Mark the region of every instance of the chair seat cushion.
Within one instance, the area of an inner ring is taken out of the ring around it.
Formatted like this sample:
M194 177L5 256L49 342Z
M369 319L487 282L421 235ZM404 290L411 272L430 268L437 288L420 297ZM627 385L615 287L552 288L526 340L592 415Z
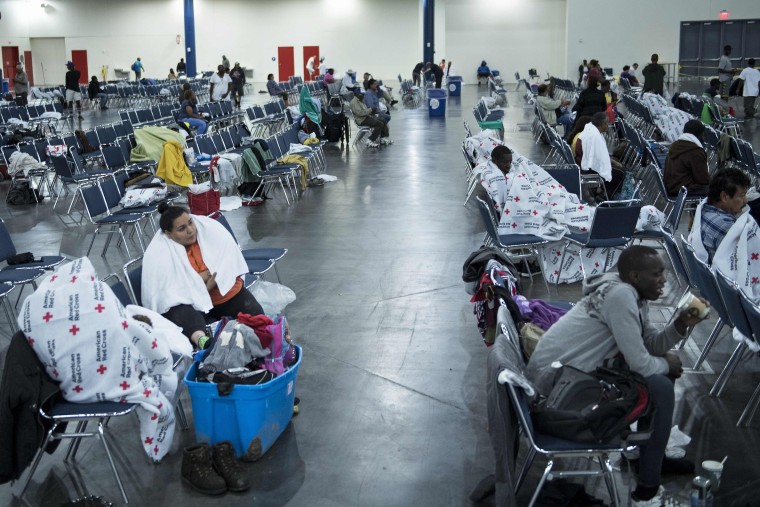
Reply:
M30 282L43 275L45 270L39 269L5 269L0 272L0 283L22 284Z
M287 249L283 248L255 248L253 249L248 249L241 251L245 260L277 260L287 253Z
M526 234L508 234L504 235L499 235L499 239L501 243L505 246L509 246L526 245L533 244L546 243L546 240L534 235Z
M0 297L4 297L13 290L13 285L6 283L0 283Z
M47 413L48 416L54 418L73 418L82 417L86 415L90 417L98 417L117 416L126 414L132 411L136 405L131 403L107 402L85 403L74 403L66 401L57 401Z
M576 450L580 451L590 449L618 449L622 447L621 442L614 442L607 444L592 444L567 440L554 436L535 433L534 438L537 445L541 448L548 451L571 451Z
M149 205L137 207L123 208L114 212L114 213L118 215L133 214L146 214L156 212L158 205L154 204L155 205Z
M258 259L254 260L246 259L246 263L249 271L249 273L257 274L265 272L273 266L273 262L267 259Z
M246 274L244 277L244 286L247 290L251 286L259 279L259 275L250 274Z
M28 263L19 264L5 267L3 270L12 269L27 269L31 268L44 269L48 269L58 265L63 262L65 258L61 256L42 256L40 261L36 261Z
M101 225L114 224L125 223L129 223L136 222L142 219L143 214L135 214L132 213L128 214L124 214L112 215L104 217L95 221L96 224Z

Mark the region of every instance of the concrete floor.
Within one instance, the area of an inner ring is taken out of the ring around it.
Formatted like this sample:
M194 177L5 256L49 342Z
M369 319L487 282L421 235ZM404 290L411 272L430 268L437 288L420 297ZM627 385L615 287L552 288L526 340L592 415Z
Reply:
M280 266L282 281L296 292L298 299L285 310L293 333L305 353L296 388L301 401L300 413L261 461L244 466L254 486L248 492L215 498L200 495L180 482L181 449L195 442L190 401L186 391L183 397L192 429L176 432L172 453L159 465L150 464L139 446L136 421L130 418L110 424L117 462L132 505L198 506L212 504L234 506L442 506L469 505L468 494L482 477L492 472L493 458L487 431L485 395L485 361L486 355L461 278L462 262L480 243L484 232L475 206L462 207L465 193L461 144L464 134L462 119L475 126L471 108L485 88L465 85L462 97L449 98L447 118L429 118L426 109L395 111L390 126L394 145L374 152L327 146L328 171L339 181L310 189L290 208L280 196L256 208L242 208L227 214L243 247L284 246L291 250ZM701 373L688 372L678 383L675 423L693 438L687 456L697 462L729 456L716 506L760 505L756 492L760 484L760 419L750 429L735 429L735 422L760 378L760 361L754 355L741 365L721 398L710 397L707 392L734 346L724 335ZM83 443L76 464L64 465L62 451L44 458L23 501L15 498L20 486L0 485L0 505L57 505L86 494L100 495L117 504L122 501L99 444ZM73 225L48 202L37 206L7 208L0 202L0 214L10 229L19 251L83 256L92 229ZM519 94L510 93L506 140L520 152L542 162L545 147L535 145L527 128L533 114ZM91 258L102 275L119 270L128 259L112 246L107 259L99 257L98 239ZM116 119L116 111L85 111L84 127ZM524 283L527 297L547 298L543 282ZM677 493L688 487L690 477L679 477L668 481L668 489ZM560 298L578 300L580 286L561 286ZM542 465L538 462L520 497L530 494ZM702 344L713 322L700 325L694 334ZM690 345L683 352L685 365L693 361L698 351ZM760 146L755 124L747 124L748 138ZM603 497L598 483L587 483L587 488ZM246 96L246 103L264 100L262 95ZM663 304L659 317L665 322L670 314ZM3 334L0 344L3 354L9 339Z

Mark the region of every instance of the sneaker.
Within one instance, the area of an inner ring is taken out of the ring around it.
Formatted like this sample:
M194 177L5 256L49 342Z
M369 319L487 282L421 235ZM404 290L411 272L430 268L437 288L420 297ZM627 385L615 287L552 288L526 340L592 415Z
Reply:
M372 148L377 148L381 145L376 142L370 141L367 143L367 147Z
M391 102L391 106L392 106L398 103L400 101L393 99Z
M381 138L379 141L380 144L386 146L392 144L393 144L393 140L392 140L389 138Z
M214 468L221 476L226 484L227 490L235 492L241 492L250 489L250 484L248 480L245 476L239 460L237 458L234 449L229 441L223 441L213 445L213 457L212 459Z
M313 178L309 180L308 179L307 186L310 187L324 186L324 182L325 181L320 178Z
M181 469L181 476L183 481L198 492L210 495L218 495L227 492L227 485L224 478L218 474L212 465L211 454L208 444L203 443L184 448Z
M639 485L635 491L631 495L631 506L636 507L660 507L663 501L664 487L660 485L652 497L648 499L639 499L638 495L644 493L640 490L648 488ZM646 494L641 496L647 496Z

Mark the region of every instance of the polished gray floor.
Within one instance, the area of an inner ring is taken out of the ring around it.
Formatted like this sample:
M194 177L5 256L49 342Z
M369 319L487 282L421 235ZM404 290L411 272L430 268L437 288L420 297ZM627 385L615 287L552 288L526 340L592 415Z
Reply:
M468 492L493 466L485 407L485 348L476 329L472 308L461 280L462 262L480 243L484 232L475 206L462 207L465 189L461 149L463 119L474 125L471 109L483 89L466 85L462 98L449 98L447 118L429 118L426 109L395 111L390 126L394 145L374 152L327 146L328 172L339 180L307 191L294 205L287 206L280 195L256 208L242 208L228 214L242 246L287 246L291 251L281 265L282 282L292 288L299 298L285 310L295 338L305 352L296 387L302 410L261 462L244 466L253 484L251 491L212 499L196 493L180 482L181 449L194 441L190 399L183 394L192 429L175 434L174 451L159 465L150 464L139 446L136 420L112 421L117 459L132 505L397 506L468 506ZM675 424L693 437L687 456L697 461L729 457L717 505L732 506L760 505L756 492L760 486L760 419L749 429L735 429L735 421L760 378L760 360L755 356L746 358L721 398L710 397L707 392L734 346L726 334L711 355L703 373L687 373L678 384ZM15 498L19 486L0 486L0 505L55 505L86 494L101 495L118 504L121 500L100 446L85 442L75 464L64 465L61 452L45 457L23 501ZM19 250L81 256L89 242L91 229L75 225L46 202L40 206L0 208ZM518 94L510 93L506 134L508 142L520 152L543 161L544 147L535 145L527 128L533 114ZM129 259L112 247L106 260L99 256L100 238L91 257L102 275L119 269ZM116 118L115 112L85 111L84 127ZM528 297L547 297L543 283L524 283ZM669 479L668 488L677 493L688 486L689 476ZM561 298L578 299L579 284L561 288ZM542 465L538 463L521 496L531 493ZM701 324L695 332L701 344L713 322ZM682 352L686 365L695 359L696 349L690 346ZM754 124L745 125L751 139L760 147ZM663 323L669 315L665 300L658 315ZM8 337L1 337L0 348L5 349ZM245 100L262 100L258 94Z

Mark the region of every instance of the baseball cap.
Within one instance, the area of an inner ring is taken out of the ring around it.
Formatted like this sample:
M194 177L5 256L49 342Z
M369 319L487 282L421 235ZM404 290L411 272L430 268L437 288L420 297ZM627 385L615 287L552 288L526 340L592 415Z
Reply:
M74 65L72 61L68 61L66 64L67 67L73 67Z

